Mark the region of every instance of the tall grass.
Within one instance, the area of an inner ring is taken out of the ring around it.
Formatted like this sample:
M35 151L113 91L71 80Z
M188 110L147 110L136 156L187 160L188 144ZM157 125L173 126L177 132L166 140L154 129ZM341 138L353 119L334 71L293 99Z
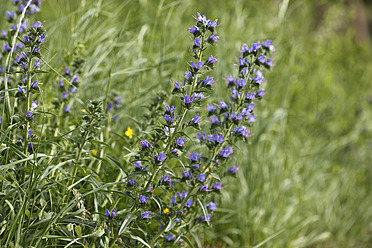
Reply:
M73 48L78 46L85 62L81 75L83 79L76 101L76 115L89 99L109 100L108 92L114 92L124 97L123 106L117 114L120 118L104 141L110 145L110 149L99 143L91 149L108 149L113 156L122 156L129 141L123 137L125 129L142 116L144 102L148 103L156 91L170 88L170 81L183 76L183 60L189 56L185 49L189 43L189 36L184 32L189 26L189 17L199 12L220 20L219 33L222 39L216 50L217 58L223 58L217 66L218 84L224 84L224 78L233 73L235 55L231 51L237 51L242 43L270 37L274 40L277 48L276 67L267 79L267 96L258 110L261 114L248 147L239 151L235 162L241 169L238 174L239 182L231 180L221 195L223 202L212 222L212 228L204 233L199 246L222 247L366 247L371 245L372 219L371 172L372 148L371 78L372 74L371 47L354 43L352 29L342 32L337 29L337 20L348 17L342 14L343 4L332 4L329 16L319 29L313 29L314 3L300 1L258 1L153 1L147 0L129 1L59 1L49 0L43 2L43 10L38 17L43 20L48 31L48 41L45 61L56 71L60 71L68 57L73 56ZM42 209L46 207L42 199L54 199L54 194L62 197L50 205L66 204L59 216L29 225L31 229L47 223L52 227L68 224L70 216L74 215L71 203L63 202L63 192L54 191L65 181L43 181L48 173L66 173L60 168L71 159L66 153L66 159L51 167L46 157L37 158L39 164L44 164L35 173L35 181L29 180L31 193L23 192L17 195L18 199L4 203L12 205L26 200L36 207ZM86 173L94 176L82 180L86 189L83 193L95 206L89 206L96 219L100 218L98 211L113 204L113 199L107 190L110 185L103 185L106 179L119 182L113 173L115 164L93 159ZM57 92L52 73L50 78L46 78L43 87L44 92ZM54 131L53 126L44 125L44 136ZM53 102L53 95L43 95L44 103ZM22 238L21 230L13 225L15 236ZM9 5L2 3L0 9L2 14ZM95 173L99 167L102 173L99 178ZM45 110L50 110L54 106L45 104ZM13 192L25 187L18 184ZM43 182L43 188L39 188L38 182ZM222 89L214 99L223 94Z

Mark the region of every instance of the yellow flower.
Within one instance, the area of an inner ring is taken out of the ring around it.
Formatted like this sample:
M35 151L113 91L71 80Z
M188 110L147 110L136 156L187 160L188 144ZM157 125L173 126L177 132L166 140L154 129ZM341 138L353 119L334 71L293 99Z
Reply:
M96 156L98 151L97 150L93 150L91 151L92 155Z
M86 110L84 109L80 110L84 113L86 113Z
M168 208L165 208L164 210L164 214L168 214L170 212Z
M125 133L125 135L129 137L131 140L133 136L133 130L129 127L128 127Z

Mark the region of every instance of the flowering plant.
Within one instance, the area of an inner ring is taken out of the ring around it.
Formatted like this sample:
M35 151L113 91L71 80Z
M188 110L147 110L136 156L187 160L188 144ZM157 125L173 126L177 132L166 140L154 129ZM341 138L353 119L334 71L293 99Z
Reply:
M2 164L3 192L6 197L0 201L2 245L19 244L26 245L70 245L74 244L117 247L162 247L187 244L192 247L194 243L190 239L198 228L210 225L218 205L218 195L223 188L223 179L227 176L235 176L239 169L231 163L231 157L241 141L248 142L251 133L249 129L256 120L255 109L256 103L265 95L263 70L273 67L273 60L268 57L274 50L271 40L242 45L236 77L227 76L227 84L230 94L217 103L206 103L207 98L211 95L218 82L211 75L218 59L208 51L218 44L220 38L217 33L218 20L213 21L198 13L195 19L197 23L188 29L193 42L190 51L191 59L181 81L173 81L172 96L159 95L144 116L145 122L137 126L143 132L135 137L135 128L128 127L124 134L135 141L126 147L129 152L121 161L105 153L105 148L99 152L94 148L97 144L109 147L104 138L105 131L110 128L111 112L120 106L121 98L116 95L110 103L107 96L104 103L94 100L83 111L81 120L75 119L73 107L81 80L79 74L84 62L79 56L70 60L70 65L64 65L62 74L44 61L40 51L46 41L46 32L41 22L36 22L30 27L20 25L15 33L3 34L20 40L19 53L12 67L8 66L12 56L11 52L16 46L14 42L3 46L4 53L10 53L5 64L4 112L2 126ZM52 129L47 131L52 138L44 142L33 133L31 126L41 118L35 118L38 92L42 91L37 75L51 73L40 69L43 62L57 74L58 91L53 111L62 120L49 118ZM21 11L21 22L25 13L39 10L40 1L14 1ZM112 166L117 174L117 180L108 182L100 172L103 165ZM18 103L17 107L11 105L8 86L13 80L24 82L17 86L17 92L14 96ZM14 21L16 13L7 11L8 21ZM11 196L18 193L22 201L11 200ZM95 159L100 161L97 167L92 167ZM27 32L21 39L18 32ZM66 124L73 120L74 128Z

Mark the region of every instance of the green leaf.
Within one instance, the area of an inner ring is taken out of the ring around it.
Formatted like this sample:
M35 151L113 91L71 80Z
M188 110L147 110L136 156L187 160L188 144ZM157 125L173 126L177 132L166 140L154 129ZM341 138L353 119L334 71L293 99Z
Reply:
M203 213L205 217L206 221L209 227L209 224L210 226L208 219L208 212L206 207L206 203L205 205L204 201L200 200L200 198L197 199L197 200L201 207L203 211Z
M171 230L177 223L176 221L172 220L172 218L169 218L169 222L164 232L167 232Z
M131 234L130 233L130 237L135 240L137 240L146 246L150 248L151 248L151 246L141 238L135 235Z
M130 212L128 212L126 217L120 227L118 234L120 236L127 228L133 220L137 218L138 217L134 215Z

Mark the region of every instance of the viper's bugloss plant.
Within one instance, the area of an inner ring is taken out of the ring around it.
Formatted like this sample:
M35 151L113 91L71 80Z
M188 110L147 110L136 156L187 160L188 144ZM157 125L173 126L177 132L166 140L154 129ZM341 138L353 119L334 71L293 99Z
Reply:
M6 197L0 200L0 245L10 246L15 245L29 246L89 245L97 247L160 247L193 245L192 239L199 228L210 226L214 219L214 213L221 199L218 195L224 188L224 177L236 175L240 169L230 162L238 147L248 143L252 127L256 119L255 105L266 94L262 86L265 81L263 71L272 67L274 63L270 56L274 49L271 39L242 46L237 62L236 76L227 76L227 84L223 85L212 74L220 58L213 53L213 47L218 45L220 38L217 32L219 20L210 20L198 13L195 18L196 22L188 31L191 41L189 52L190 58L185 71L170 85L169 94L163 91L156 95L141 119L136 120L135 125L125 127L122 134L110 133L112 122L120 120L115 111L122 106L122 98L118 92L111 91L109 80L105 98L91 100L87 106L78 97L83 79L84 53L78 49L56 70L41 56L48 37L43 23L37 21L31 25L23 24L23 16L39 10L41 1L20 1L14 1L18 11L6 11L6 19L13 23L21 13L16 32L1 32L2 38L5 42L2 49L7 62L0 67L4 78L1 130L2 138L1 163L6 166L1 170L2 192ZM119 136L125 143L122 157L116 158L106 151L117 143L110 143L112 134ZM227 87L229 94L219 101L212 103L207 101L217 87ZM45 103L42 97L44 83L53 84L54 95L47 97L54 99L51 104ZM105 171L114 172L115 181L109 181ZM9 67L13 51L18 51L13 63ZM49 77L38 78L46 73ZM100 170L107 165L107 171Z

